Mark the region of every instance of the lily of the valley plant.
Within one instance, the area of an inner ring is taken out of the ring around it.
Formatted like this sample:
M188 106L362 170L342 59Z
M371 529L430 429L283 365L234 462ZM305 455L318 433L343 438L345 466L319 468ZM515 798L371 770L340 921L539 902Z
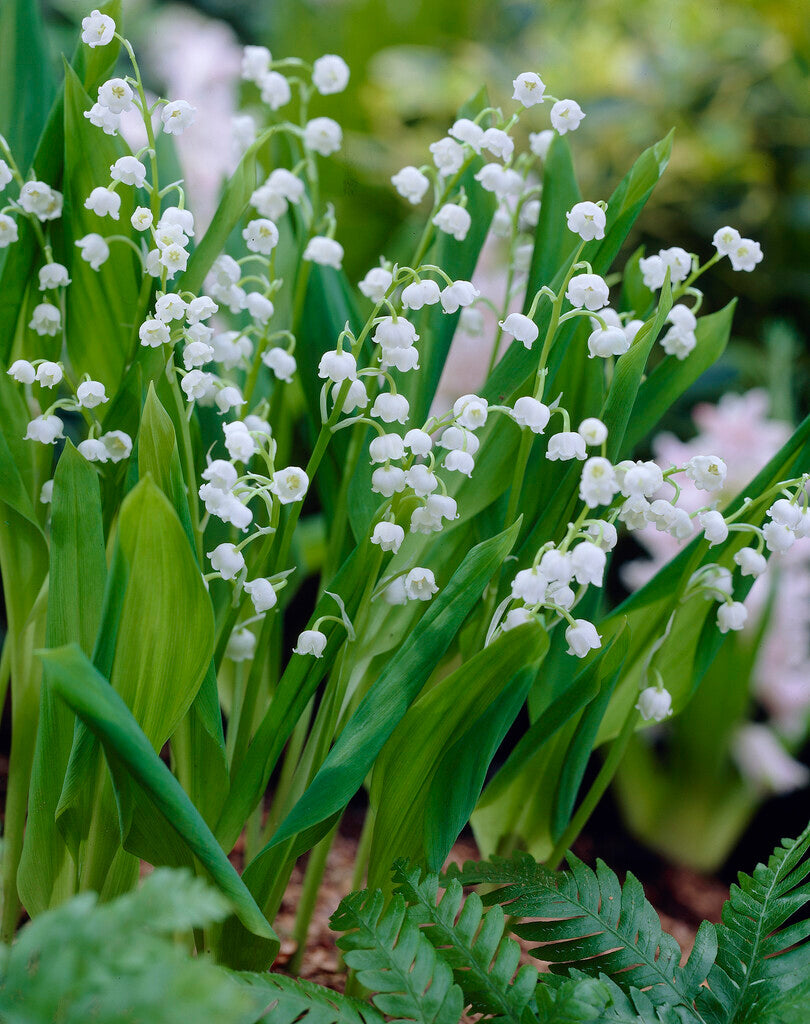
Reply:
M522 845L556 868L612 777L635 730L679 712L697 689L726 633L745 626L747 591L775 554L810 534L807 485L809 423L804 423L741 494L719 505L728 466L711 450L666 467L634 458L669 407L723 352L733 309L705 313L701 279L720 259L747 273L763 258L757 243L718 223L697 255L674 246L614 263L669 157L670 137L645 151L608 199L580 196L566 137L586 116L574 100L552 98L534 70L518 74L507 110L476 96L420 164L403 168L392 180L417 225L358 282L346 280L341 242L363 226L340 223L318 184L321 164L342 148L342 127L323 111L348 82L349 68L334 54L309 63L248 46L244 54L245 95L263 104L267 118L239 117L243 157L204 233L166 169L172 140L206 116L181 98L147 95L134 53L110 6L83 19L82 41L29 166L3 138L0 295L2 514L0 556L8 624L1 666L11 687L12 747L3 847L3 938L12 937L23 907L33 917L85 889L109 899L136 886L140 863L190 868L211 880L228 899L232 915L195 932L195 942L232 966L266 967L279 949L272 925L295 860L311 850L296 933L302 941L329 846L348 802L365 785L371 801L357 864L372 888L390 886L390 866L402 856L436 871L470 818L485 855ZM602 587L618 534L650 526L689 544L619 608L608 610ZM445 406L435 396L455 335L483 337L482 387ZM483 244L494 245L506 275L505 295L486 295L473 278ZM531 725L492 779L488 767L525 704ZM594 785L580 792L593 748L607 751ZM135 116L146 142L132 153L120 131ZM704 496L697 510L678 503L684 479ZM240 875L227 857L242 836L245 868Z

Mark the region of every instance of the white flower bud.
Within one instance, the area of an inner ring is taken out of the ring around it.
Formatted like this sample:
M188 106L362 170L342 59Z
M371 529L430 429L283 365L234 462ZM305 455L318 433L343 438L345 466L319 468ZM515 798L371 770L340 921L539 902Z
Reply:
M596 312L608 304L609 300L609 290L607 284L600 276L593 274L576 274L570 281L565 296L574 308L585 308L591 311Z
M63 423L57 415L38 416L28 423L27 431L23 438L27 440L35 440L45 444L52 444L63 437Z
M164 133L176 136L180 135L196 121L196 109L190 104L183 100L168 102L162 109L160 114Z
M798 530L802 525L803 518L801 505L792 503L788 498L780 498L767 510L767 514L774 522L787 527L794 532Z
M54 482L52 478L43 484L40 493L39 501L44 504L49 504L52 500L53 486Z
M524 396L516 400L511 416L520 427L528 427L533 433L542 434L550 419L550 411L547 406L535 398L528 396Z
M419 338L412 323L403 317L394 318L386 317L377 324L373 338L374 342L381 345L384 349L401 348L410 348Z
M52 361L44 361L37 366L36 376L37 382L43 387L48 388L52 388L58 385L63 380L63 370L60 364Z
M369 400L363 380L356 380L351 382L349 389L343 402L341 411L345 414L349 414L355 411L355 409L364 409L368 406ZM334 384L332 388L332 398L334 403L337 403L341 388L341 384Z
M274 347L265 351L262 355L262 361L273 373L277 379L286 382L291 382L297 367L295 358L281 347Z
M370 269L358 286L360 291L375 304L381 303L385 297L393 281L393 275L389 270L380 267Z
M106 463L109 459L107 449L103 441L97 438L89 438L77 444L77 451L88 461Z
M697 344L697 338L694 331L686 330L674 325L661 339L661 345L665 352L682 361L694 350Z
M350 69L344 60L336 55L329 54L318 58L313 65L312 81L319 93L325 95L339 93L345 90L350 77Z
M655 291L659 289L663 284L666 274L667 267L662 258L658 255L653 255L639 260L639 268L642 274L643 284L651 290Z
M246 464L257 451L257 446L244 423L237 421L236 422L224 424L223 430L225 435L225 446L231 458ZM183 382L188 379L189 373Z
M623 355L629 350L631 343L622 328L609 326L605 329L598 328L590 334L587 343L590 358L598 357L603 358Z
M476 153L480 152L484 131L480 126L473 121L467 118L462 118L457 120L449 130L448 134L454 138L459 142L469 145Z
M325 266L329 266L335 269L341 269L344 252L342 245L335 240L324 236L315 236L309 240L303 255L303 259Z
M594 239L603 239L606 225L606 215L604 210L594 202L584 201L574 205L566 214L568 229L578 235L582 240L587 241Z
M391 460L395 461L403 458L405 453L404 441L400 435L394 433L375 436L370 443L369 448L370 459L371 463L383 463Z
M119 181L123 184L140 188L144 186L147 171L144 164L134 156L124 156L115 161L109 170L112 181Z
M606 555L604 550L596 544L588 541L582 541L571 550L571 563L576 581L583 585L592 584L601 588L603 582L603 577L606 564Z
M384 497L391 497L394 493L401 492L406 487L405 472L401 468L387 464L378 468L372 473L371 486L372 491L380 494Z
M244 555L231 543L222 543L211 552L207 553L213 569L224 580L233 580L246 566Z
M416 464L406 471L405 476L406 485L410 487L418 497L425 497L430 494L438 488L438 480L425 464Z
M382 521L375 525L371 538L371 543L377 545L384 551L390 551L396 553L399 549L404 540L404 531L402 527L394 523Z
M453 404L453 414L457 423L468 430L473 431L483 427L486 423L488 412L488 405L485 399L473 394L467 394L459 397Z
M567 653L583 658L593 649L599 649L601 645L601 638L593 624L586 619L574 619L575 625L569 625L565 632L565 638L569 645Z
M513 99L517 100L526 108L543 102L545 85L537 74L530 72L523 72L513 82Z
M440 301L440 289L436 282L428 279L413 282L403 289L401 300L404 308L418 310L427 305L432 305Z
M7 374L13 378L17 382L25 384L32 384L36 378L36 370L32 363L26 360L15 360L7 370Z
M79 384L77 390L77 398L83 408L94 408L108 401L105 390L104 384L100 382L89 380Z
M474 460L472 455L468 452L461 450L451 450L444 459L444 467L449 471L457 471L471 478L474 467Z
M308 629L301 632L298 638L297 644L292 653L300 655L310 655L316 658L322 658L327 642L327 638L325 634L319 630L310 630Z
M740 631L744 626L748 615L747 608L740 602L734 601L729 603L722 603L718 609L717 616L718 627L721 633L726 633L730 631Z
M66 266L59 263L51 262L43 266L39 271L39 288L44 291L65 287L71 283Z
M112 462L116 463L122 461L130 456L132 449L132 440L130 436L122 431L114 430L109 431L102 435L101 440L104 444L109 458Z
M408 165L392 176L391 181L399 195L408 200L411 204L416 205L421 202L430 185L429 179L414 166Z
M429 434L419 429L412 429L405 434L404 441L404 445L416 456L427 456L431 451L433 447L432 439Z
M481 148L485 149L499 159L504 160L508 160L512 155L514 151L514 142L506 132L500 129L494 128L489 128L484 131L480 141Z
M593 539L593 542L606 551L612 550L616 545L618 538L616 527L612 523L602 520L598 520L589 524L586 531Z
M698 519L704 531L705 536L712 546L719 544L726 540L729 532L723 516L719 511L711 510L699 513Z
M609 460L601 457L592 457L585 462L580 483L580 497L591 509L601 505L609 505L619 488L614 469Z
M712 244L721 256L728 256L740 242L742 240L739 231L729 226L724 226L716 231L712 240Z
M100 102L96 102L89 111L84 111L84 115L94 127L102 128L105 134L112 136L116 135L120 128L121 115L110 110L110 109Z
M567 461L573 459L585 460L587 456L585 442L582 436L576 432L559 432L549 438L546 456L550 461Z
M579 426L578 431L589 447L602 445L607 439L608 435L608 430L606 426L602 421L595 417L589 417L582 421Z
M256 638L254 633L248 628L237 628L231 634L227 643L225 653L226 657L235 662L240 662L250 660L254 657L256 648Z
M742 271L751 272L764 257L759 243L751 239L741 238L734 246L729 253L730 262L734 271Z
M467 307L471 305L480 292L470 281L458 280L447 286L441 291L440 300L445 313L452 314L462 307Z
M149 319L142 324L139 329L139 337L141 344L147 347L158 348L170 341L170 331L168 327L162 320L156 319Z
M446 177L457 173L463 165L465 158L465 153L463 147L453 139L446 137L428 146L440 176Z
M767 569L767 560L763 554L750 547L744 547L735 553L733 557L734 561L740 568L742 576L751 576L756 578L763 574Z
M251 598L256 614L262 614L276 606L277 602L277 595L275 590L270 581L265 578L258 578L244 583L244 589Z
M569 99L565 99L555 102L550 111L550 122L560 135L576 130L581 122L586 116L577 102ZM598 235L592 237L603 237Z
M404 580L405 592L408 600L429 601L434 594L438 592L433 572L427 568L416 567L409 571Z
M464 241L471 225L471 217L466 209L457 204L445 203L433 218L433 223L442 231L453 236L458 241Z
M242 232L242 236L251 252L269 255L277 244L279 239L278 229L273 222L265 218L251 220Z
M620 480L622 493L627 497L642 496L650 499L663 485L663 472L654 461L623 464Z
M347 379L355 380L357 371L356 360L350 352L330 351L324 353L319 361L318 376L322 379L328 379L339 384Z
M727 467L724 461L714 456L693 456L686 465L686 476L695 483L697 488L709 491L720 490L725 482L727 471Z
M653 686L645 689L640 693L638 701L635 706L644 720L649 721L662 722L672 714L672 703L671 696L667 690Z
M168 293L160 296L156 301L155 306L155 315L156 319L166 324L174 320L179 320L184 318L186 311L186 303L180 296L175 293Z
M525 348L530 349L537 338L539 333L539 328L529 317L519 313L510 313L500 324L503 332L513 337L524 344Z
M512 196L519 196L524 189L524 180L518 172L495 163L485 164L475 175L476 179L484 190L493 193L499 201L503 201ZM506 237L511 229L511 213L504 209L502 215L508 217L508 227L504 224L503 236Z
M18 240L18 227L16 221L6 214L0 214L0 249L6 248Z
M383 392L378 395L369 414L378 417L387 423L398 422L402 424L406 424L409 414L409 403L403 395Z
M84 203L84 207L100 216L105 216L109 215L113 220L118 220L121 202L121 198L118 194L103 186L100 186L93 189L90 195Z
M773 553L784 553L792 547L796 539L795 533L788 527L782 524L774 522L769 522L763 526L762 530L766 545L769 551Z
M95 8L90 15L82 19L82 41L93 48L107 45L113 38L116 28L114 20Z
M208 319L218 311L218 306L208 295L202 295L191 300L186 307L186 317L188 324L193 325L204 321Z
M309 479L304 470L298 467L291 466L274 473L271 479L270 490L278 496L280 502L285 505L302 500L306 494L309 484Z
M268 71L272 59L270 51L266 47L260 46L246 46L243 50L241 65L241 76L244 80L256 82Z
M319 117L306 122L303 139L306 147L326 157L339 150L342 144L342 130L339 124L329 117Z

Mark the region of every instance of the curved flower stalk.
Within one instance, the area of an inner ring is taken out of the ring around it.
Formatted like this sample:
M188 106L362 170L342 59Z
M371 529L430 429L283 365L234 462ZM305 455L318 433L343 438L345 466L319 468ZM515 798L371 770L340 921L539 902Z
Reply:
M65 196L19 167L3 141L1 243L12 248L33 232L38 247L32 286L43 294L20 321L4 377L3 457L13 485L3 500L38 563L26 576L7 529L0 549L7 606L26 596L10 618L12 698L24 753L12 755L13 792L4 847L5 935L13 933L21 898L32 915L84 888L111 896L133 885L139 860L203 867L231 898L235 914L204 941L234 966L264 966L278 945L270 926L296 858L320 842L305 888L312 895L330 839L349 800L378 766L374 802L392 801L366 831L373 876L382 877L404 842L441 858L472 813L496 749L527 699L534 737L554 721L567 730L588 705L577 748L551 775L561 794L544 856L581 827L571 786L593 746L685 705L688 687L670 682L670 648L687 627L716 641L745 622L743 585L771 551L808 531L806 480L797 466L807 428L737 508L714 507L728 467L711 449L665 466L632 460L631 419L651 426L725 341L729 312L703 316L698 279L722 257L747 272L761 256L755 243L721 227L707 259L674 247L624 269L624 289L610 265L669 157L668 139L644 153L608 201L580 201L565 139L587 116L574 100L551 97L534 70L516 75L510 109L471 104L420 162L393 175L398 196L423 214L412 255L380 259L353 288L343 273L345 230L322 191L321 164L344 145L340 123L311 109L344 89L351 71L337 54L308 62L246 46L240 68L245 90L264 106L263 118L235 122L243 156L204 235L178 181L162 182L157 152L206 117L182 97L150 97L131 46L107 8L85 18L82 39L91 52L120 47L129 65L85 89L72 70L64 86L68 137ZM692 562L676 562L650 619L629 609L631 642L598 604L618 532L652 525L676 538L699 537ZM436 390L457 326L482 329L482 308L492 315L485 386L440 404ZM497 300L471 278L489 232L507 237L506 293ZM120 137L122 117L141 120L146 144L131 153ZM690 480L707 499L694 516L680 501L682 480ZM31 680L44 625L46 656L41 701ZM226 858L243 832L246 868L238 882ZM430 711L442 716L442 747L428 741ZM450 801L434 838L438 786ZM528 152L518 151L516 125L532 128ZM465 794L448 784L462 770L475 782ZM296 926L305 936L309 897ZM506 815L496 827L518 834ZM170 768L158 755L168 741Z

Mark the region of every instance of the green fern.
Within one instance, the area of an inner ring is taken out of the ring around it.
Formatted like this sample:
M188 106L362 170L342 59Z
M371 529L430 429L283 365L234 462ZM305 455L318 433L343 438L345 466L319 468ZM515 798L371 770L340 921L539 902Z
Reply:
M438 902L439 880L436 874L428 874L422 880L420 870L400 861L394 865L394 878L398 891L409 905L408 916L423 927L423 932L450 966L472 1012L484 1014L496 1021L520 1024L537 1021L528 1006L537 984L537 969L527 964L518 969L520 950L518 943L504 935L505 917L501 906L494 906L484 915L482 899L474 892L465 901L461 883L451 880Z
M509 861L498 861L490 865L469 865L453 875L465 885L472 880L503 883L502 887L487 896L487 902L505 903L507 912L516 917L544 918L514 927L515 934L542 944L531 951L539 958L567 968L577 966L587 974L612 978L624 991L647 989L654 1004L680 1005L691 1010L699 988L705 980L716 953L715 929L708 922L700 927L689 963L680 968L681 950L674 938L662 930L658 915L646 899L640 882L629 872L623 887L615 874L600 860L596 873L570 854L571 871L553 874L536 865L524 856L514 859L511 879Z
M810 871L810 830L810 825L797 840L784 840L771 856L767 865L759 864L751 876L740 873L738 886L732 886L730 896L723 909L722 924L717 927L718 947L716 962L708 975L708 990L701 991L698 1005L705 1020L714 1024L775 1024L801 999L805 1000L803 1020L810 1019L810 994L807 988L807 979L810 972L810 919L806 917L787 924L810 900L810 885L806 881Z
M345 953L345 962L355 971L361 984L374 993L372 1001L378 1009L398 1022L405 1021L417 1024L458 1024L464 1005L462 990L454 983L452 969L443 961L416 922L408 916L404 898L398 894L386 906L383 894L378 889L372 893L366 891L352 894L344 899L331 919L332 929L345 933L336 943Z
M261 974L241 973L233 976L255 995L261 995L266 1001L263 1010L256 1020L276 1024L359 1024L383 1024L383 1017L372 1006L310 982L272 973Z

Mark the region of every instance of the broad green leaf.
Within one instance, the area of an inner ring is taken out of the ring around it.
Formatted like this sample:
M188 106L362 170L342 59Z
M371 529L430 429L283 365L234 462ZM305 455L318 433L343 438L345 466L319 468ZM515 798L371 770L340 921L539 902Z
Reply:
M420 696L404 714L374 763L371 790L371 803L374 815L374 829L370 857L368 882L369 888L386 887L390 884L390 865L396 858L423 861L426 853L425 812L431 785L447 749L469 725L479 719L515 677L528 666L537 667L548 646L548 637L538 624L529 623L503 635Z
M478 720L466 723L466 728L446 751L434 773L425 807L424 836L425 854L429 870L437 871L441 869L451 848L470 818L481 795L489 767L506 734L517 718L536 676L536 669L532 665L519 671Z
M68 441L56 468L51 509L50 574L46 634L48 648L76 642L88 655L92 650L101 615L106 572L105 551L97 471ZM40 692L40 711L23 854L18 875L18 887L27 912L32 916L65 899L73 890L74 866L54 819L73 742L74 717L61 701L56 701L47 683Z
M524 312L528 311L535 293L544 285L550 285L561 264L567 261L578 244L578 238L568 229L565 213L582 198L576 179L568 140L555 134L548 152L544 165L542 199L526 293Z
M70 65L65 66L65 208L67 260L73 282L67 293L67 348L75 374L87 373L103 383L111 395L117 391L125 364L134 355L133 338L137 339L136 322L140 314L140 275L136 271L136 258L129 246L119 242L111 243L111 256L97 272L82 259L75 241L89 233L106 233L109 221L84 208L84 202L94 187L109 179L109 167L121 156L130 154L127 146L117 137L108 136L90 124L83 114L93 103ZM127 188L119 192L122 198L117 233L131 234L129 221L135 205L133 189Z
M145 797L176 832L202 864L214 882L232 903L239 919L249 931L265 944L269 963L278 949L278 939L223 851L180 785L163 762L121 698L75 644L42 653L42 659L49 664L48 684L68 704L100 741L109 760L127 772L140 788L139 795Z
M267 849L326 818L345 805L362 784L380 751L424 685L433 669L449 647L459 627L475 605L489 580L511 549L518 529L516 525L473 548L448 582L433 600L418 624L391 659L348 723L307 791L273 836Z
M631 419L628 425L622 449L624 457L630 454L638 443L649 436L665 411L711 366L720 358L728 342L736 300L732 300L728 305L718 312L700 317L696 327L697 346L684 361L680 361L674 356L668 356L660 362L641 385Z
M22 169L29 166L54 93L50 56L39 4L26 0L5 0L0 11L0 131L8 141L15 159Z

